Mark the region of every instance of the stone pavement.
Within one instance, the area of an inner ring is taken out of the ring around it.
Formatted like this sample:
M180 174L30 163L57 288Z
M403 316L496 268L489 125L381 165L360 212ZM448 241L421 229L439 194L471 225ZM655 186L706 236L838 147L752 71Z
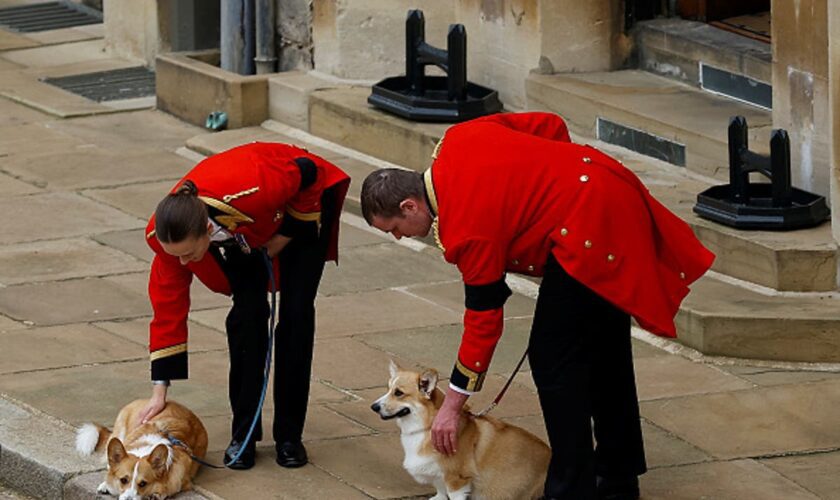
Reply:
M146 344L150 310L145 290L150 255L143 238L144 223L160 197L198 158L196 151L208 153L257 138L302 143L345 168L355 178L341 230L341 266L328 265L318 297L318 324L309 415L304 436L312 464L294 471L275 466L271 441L260 443L256 468L243 472L203 469L196 478L197 492L180 498L394 499L427 496L433 491L416 483L401 469L402 452L395 423L381 421L367 408L385 389L389 358L407 367L431 366L448 375L460 335L462 290L456 269L444 263L435 249L419 242L397 243L367 229L358 212L358 191L363 175L380 163L302 133L273 126L211 134L149 109L61 119L6 98L0 100L0 204L4 223L0 232L0 481L15 491L0 488L0 498L20 498L19 491L38 498L91 498L103 472L100 461L76 457L72 445L74 427L88 420L110 425L121 405L150 393ZM641 408L650 472L641 478L644 499L840 499L840 377L836 367L764 363L705 358L669 342L657 342L637 330L634 345ZM191 379L174 383L170 396L186 404L202 418L210 433L210 461L220 463L230 421L226 393L227 354L223 330L228 301L195 285L190 319ZM516 280L517 293L506 305L506 332L497 351L486 387L472 404L480 409L495 395L524 349L534 305L534 283ZM62 63L89 64L102 58L95 37L78 50L62 50L52 60L14 37L0 37L0 88L9 96L28 69ZM537 398L526 366L494 415L545 436ZM681 174L667 166L633 155L615 152L652 182ZM80 45L70 36L49 43ZM37 89L27 88L28 99L39 100ZM55 104L55 93L43 97Z

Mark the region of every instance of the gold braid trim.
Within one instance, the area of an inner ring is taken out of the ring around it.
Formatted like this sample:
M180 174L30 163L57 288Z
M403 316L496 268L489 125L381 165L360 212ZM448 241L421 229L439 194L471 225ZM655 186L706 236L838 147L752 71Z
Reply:
M232 194L223 196L222 200L227 203L241 197L258 192L260 187L255 187Z
M182 353L187 351L187 343L182 343L165 348L155 351L150 354L150 360L152 361Z
M430 207L435 216L433 220L432 226L435 242L440 250L445 253L445 249L441 241L439 231L438 203L434 187L432 176L432 169L431 167L425 171L423 175L427 196L431 207Z
M220 215L215 217L216 221L220 224L224 225L229 231L235 230L238 225L244 223L254 223L253 219L228 204L216 199L204 196L198 196L199 199L208 205L228 215Z
M432 160L433 159L437 159L439 153L442 146L444 137L441 137L437 142L435 146L431 155Z

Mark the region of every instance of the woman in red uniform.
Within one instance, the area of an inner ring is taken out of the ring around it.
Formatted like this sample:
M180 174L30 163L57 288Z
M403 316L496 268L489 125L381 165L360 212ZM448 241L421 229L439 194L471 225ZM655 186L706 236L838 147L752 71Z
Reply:
M464 331L445 400L432 426L432 439L437 450L448 455L456 450L459 411L470 394L480 389L503 327L503 305L511 292L505 282L506 271L542 277L529 343L529 358L553 454L545 486L545 497L581 500L595 498L638 499L638 476L646 471L630 342L630 315L652 333L675 337L673 318L691 283L709 268L714 257L696 238L690 227L655 200L632 172L595 148L571 143L563 119L548 113L495 114L450 127L436 150L435 160L426 174L390 169L373 172L364 182L361 197L363 214L369 224L396 237L426 235L433 226L445 259L459 268L465 287ZM592 449L592 420L597 445Z
M242 449L240 457L229 466L240 470L254 466L256 441L262 439L262 422L258 422L251 441L244 443L259 403L268 344L268 306L269 274L264 250L271 259L281 294L275 338L274 405L273 436L280 466L299 467L308 461L301 441L308 397L314 334L314 300L326 260L336 260L339 217L349 182L348 176L331 163L296 146L272 143L252 143L207 158L190 171L159 204L147 227L147 242L154 251L149 284L149 294L155 315L150 325L151 373L154 393L140 420L149 419L164 408L169 380L187 378L187 320L190 304L189 288L194 275L211 290L231 296L232 306L225 323L230 354L229 395L233 416L231 442L224 456L227 464Z

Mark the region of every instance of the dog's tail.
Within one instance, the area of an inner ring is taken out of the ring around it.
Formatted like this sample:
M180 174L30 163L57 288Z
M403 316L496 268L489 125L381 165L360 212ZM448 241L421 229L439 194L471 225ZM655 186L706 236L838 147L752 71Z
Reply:
M111 435L111 430L97 424L87 423L81 426L77 431L76 436L76 449L79 454L84 455L90 455L95 451L101 451L104 447Z

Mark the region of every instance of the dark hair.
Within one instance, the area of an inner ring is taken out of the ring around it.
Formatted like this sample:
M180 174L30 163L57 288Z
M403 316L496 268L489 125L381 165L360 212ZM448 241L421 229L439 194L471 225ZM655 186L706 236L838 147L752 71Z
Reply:
M392 168L387 168L374 171L365 178L361 191L361 203L363 215L368 224L372 224L374 216L389 217L401 216L400 203L411 196L423 201L424 193L424 183L422 174L414 171Z
M155 212L155 230L158 240L164 243L178 243L191 237L196 238L203 236L207 232L208 216L206 205L197 197L198 191L196 186L191 180L186 180L174 191L166 196L158 205Z

